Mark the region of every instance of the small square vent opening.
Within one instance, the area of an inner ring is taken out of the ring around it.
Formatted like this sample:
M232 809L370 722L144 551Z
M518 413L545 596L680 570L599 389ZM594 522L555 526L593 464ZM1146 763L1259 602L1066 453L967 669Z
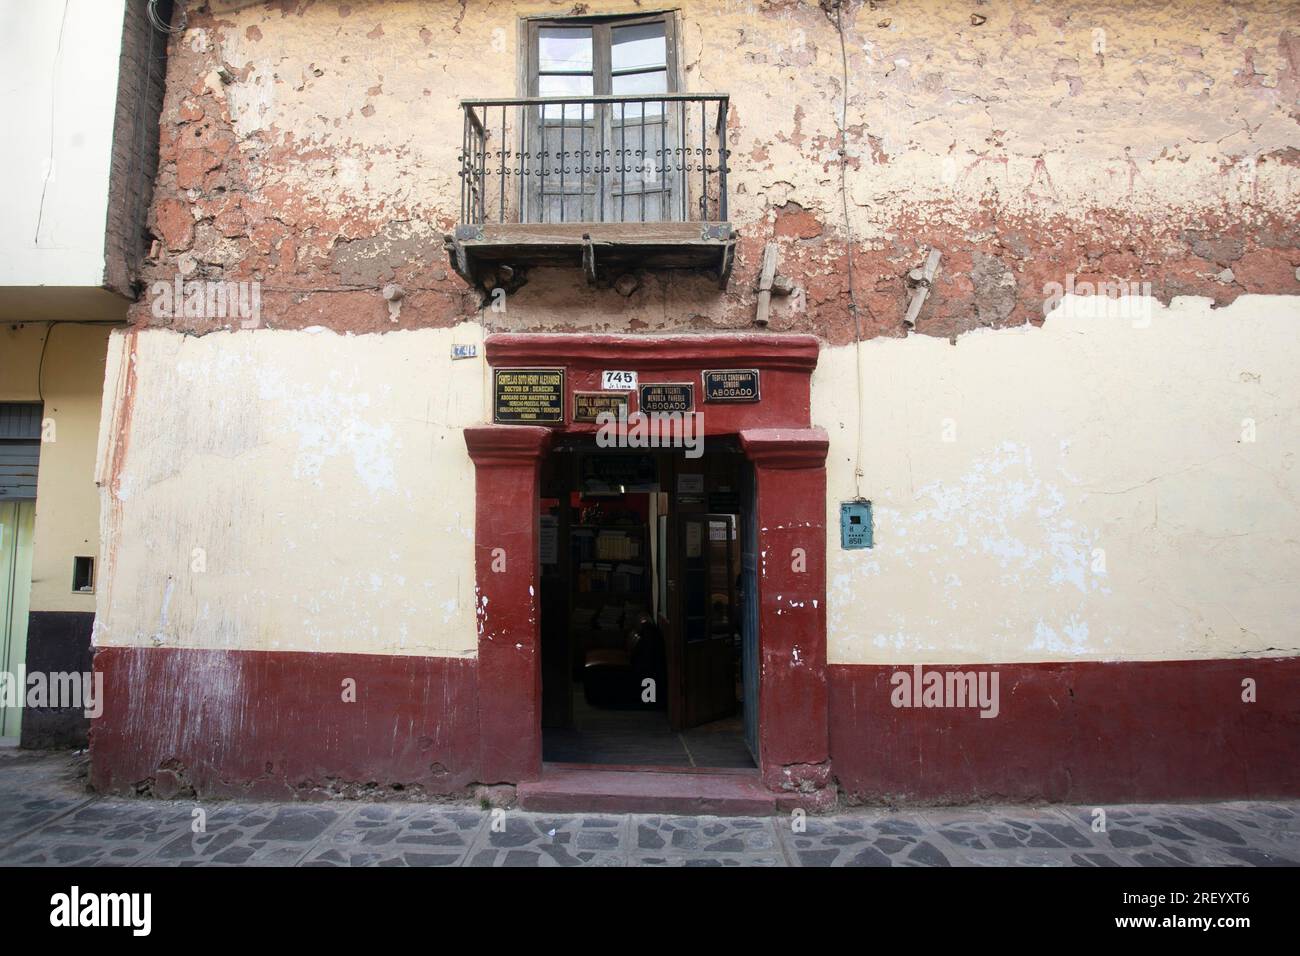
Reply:
M93 593L94 587L95 560L93 556L75 556L74 560L73 581L72 588L74 592L85 593Z

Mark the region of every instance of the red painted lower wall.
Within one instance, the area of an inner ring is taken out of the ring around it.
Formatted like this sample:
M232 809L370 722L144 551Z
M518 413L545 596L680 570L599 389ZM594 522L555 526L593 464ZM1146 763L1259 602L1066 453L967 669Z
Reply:
M1300 796L1300 657L1238 660L937 666L933 670L992 671L999 673L999 715L985 720L976 709L894 708L890 676L910 665L830 665L828 669L831 766L843 799L852 802L1070 801L1078 803ZM92 783L101 791L224 796L319 799L340 793L455 793L481 780L477 661L465 659L147 648L100 648L94 666L104 674L105 706L91 730ZM1242 679L1256 682L1257 703L1242 703ZM356 680L356 703L343 701L343 679Z
M102 792L133 792L147 788L161 797L194 790L199 796L253 796L269 798L323 798L332 794L421 789L434 795L455 792L478 780L479 751L476 660L450 658L110 647L97 649L93 666L104 674L104 711L91 725L91 783ZM344 702L344 680L355 680L355 703Z
M1152 662L1102 662L935 666L933 670L998 671L1001 710L996 718L981 718L976 709L898 708L891 706L892 674L911 665L833 665L829 666L831 763L843 797L868 802L1070 801L1076 803L1300 796L1300 658ZM1242 702L1243 678L1255 680L1257 702Z

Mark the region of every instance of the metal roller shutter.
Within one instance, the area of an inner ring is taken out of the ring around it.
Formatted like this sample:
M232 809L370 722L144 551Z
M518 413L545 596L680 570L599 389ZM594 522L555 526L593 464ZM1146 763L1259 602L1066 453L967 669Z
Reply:
M35 499L40 448L41 425L43 406L39 403L0 403L0 500Z

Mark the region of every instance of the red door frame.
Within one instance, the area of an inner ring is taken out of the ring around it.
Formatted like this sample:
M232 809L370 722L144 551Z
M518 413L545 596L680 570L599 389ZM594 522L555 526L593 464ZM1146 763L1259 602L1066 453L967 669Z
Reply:
M826 432L811 425L811 376L819 357L816 337L797 335L624 336L620 335L495 334L485 340L489 367L565 367L565 423L556 427L489 425L466 428L466 446L476 468L475 550L480 774L483 783L515 783L539 779L542 768L537 499L540 464L555 434L594 434L596 425L570 422L572 392L599 390L602 370L636 370L641 383L693 382L706 436L735 435L755 469L759 562L759 767L768 788L815 798L830 782L826 649ZM759 369L762 399L753 403L703 403L701 377L703 369Z

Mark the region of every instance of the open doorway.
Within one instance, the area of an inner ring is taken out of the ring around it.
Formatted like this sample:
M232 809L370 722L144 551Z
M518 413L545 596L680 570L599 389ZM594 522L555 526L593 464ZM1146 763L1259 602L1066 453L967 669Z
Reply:
M736 443L710 437L708 457L690 459L681 451L597 449L593 438L575 436L558 441L542 464L539 504L543 759L547 763L717 769L754 769L757 704L756 618L748 602L755 597L752 520L752 470Z

